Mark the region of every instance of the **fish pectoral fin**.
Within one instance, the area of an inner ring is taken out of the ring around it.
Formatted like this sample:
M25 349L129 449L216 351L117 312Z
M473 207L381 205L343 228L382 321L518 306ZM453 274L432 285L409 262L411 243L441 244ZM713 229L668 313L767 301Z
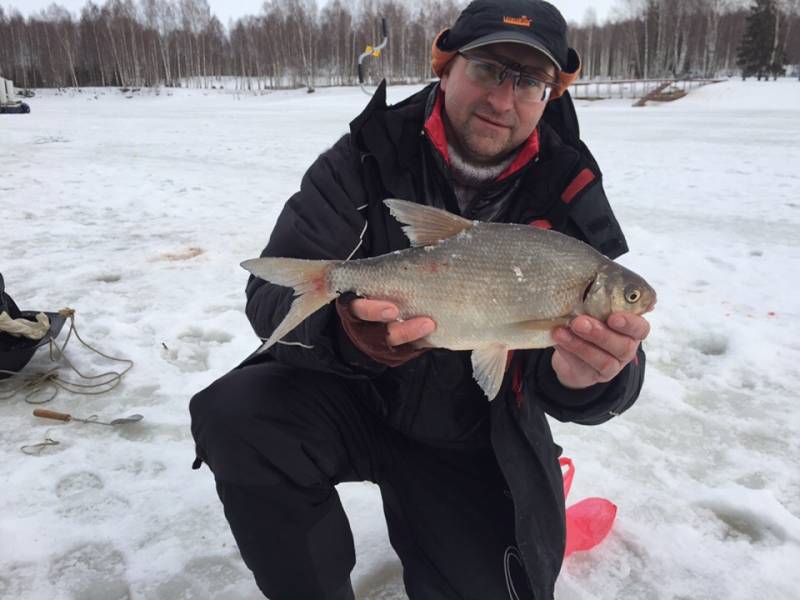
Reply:
M574 318L570 316L563 316L550 319L534 320L522 321L514 324L514 327L523 330L544 331L548 331L556 327L565 326Z
M473 376L490 401L494 399L498 393L503 381L509 348L504 344L497 343L472 350L471 359L473 370Z
M443 210L416 203L398 199L384 199L384 203L389 209L392 216L403 225L402 229L413 246L422 246L435 244L443 240L454 236L465 230L474 226L474 222Z

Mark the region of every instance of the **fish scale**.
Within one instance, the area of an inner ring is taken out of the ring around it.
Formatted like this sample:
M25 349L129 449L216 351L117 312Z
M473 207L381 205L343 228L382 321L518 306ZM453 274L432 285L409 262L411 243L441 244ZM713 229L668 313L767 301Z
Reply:
M422 347L437 347L455 350L472 350L473 375L490 400L497 394L503 379L509 350L552 346L551 330L581 313L605 321L613 311L647 312L656 301L655 291L637 274L613 262L583 242L560 233L522 225L473 222L439 209L395 199L384 200L392 215L400 222L413 247L384 255L351 261L316 260L264 257L241 263L253 274L275 284L294 288L295 296L289 311L262 347L262 352L283 338L302 321L346 291L368 298L390 301L398 307L402 320L425 315L435 320L436 330L415 344Z

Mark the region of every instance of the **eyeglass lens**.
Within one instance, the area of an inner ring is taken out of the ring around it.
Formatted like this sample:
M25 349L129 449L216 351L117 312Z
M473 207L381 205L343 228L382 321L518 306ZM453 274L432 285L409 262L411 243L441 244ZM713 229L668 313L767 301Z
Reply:
M501 85L506 78L511 78L516 96L519 100L530 102L539 102L546 101L549 97L552 85L542 81L532 76L499 63L462 55L467 61L466 74L470 79L487 87Z

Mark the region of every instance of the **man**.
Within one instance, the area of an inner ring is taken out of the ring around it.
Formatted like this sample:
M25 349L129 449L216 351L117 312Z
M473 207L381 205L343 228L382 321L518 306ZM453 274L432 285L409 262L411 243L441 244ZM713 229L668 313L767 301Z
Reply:
M350 296L316 312L266 353L256 354L191 400L192 426L199 458L212 468L224 510L243 557L264 594L273 600L353 599L349 575L355 561L352 534L334 486L338 482L369 480L380 486L391 542L402 562L407 593L411 600L551 599L565 544L564 503L557 445L553 441L544 412L560 420L596 425L625 410L636 400L643 379L644 355L639 347L650 327L641 316L615 314L605 324L583 315L553 332L556 348L516 352L510 360L502 390L490 405L472 378L469 352L414 349L409 343L427 335L437 324L424 316L397 322L398 308L387 301ZM566 24L558 11L543 0L476 0L434 41L432 65L440 80L397 105L387 108L383 86L341 140L320 156L303 177L300 191L287 202L262 255L318 259L363 258L409 247L401 229L382 204L384 198L397 197L443 208L470 218L548 226L585 240L613 258L626 251L625 241L607 203L593 158L577 139L568 145L541 119L550 99L555 118L572 108L568 98L555 100L578 70L577 54L566 45ZM289 310L293 291L251 278L247 287L247 314L257 334L266 339Z

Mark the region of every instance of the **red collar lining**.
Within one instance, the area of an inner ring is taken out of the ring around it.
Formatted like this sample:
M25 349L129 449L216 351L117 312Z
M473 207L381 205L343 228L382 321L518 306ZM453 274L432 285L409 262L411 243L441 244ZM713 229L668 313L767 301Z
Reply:
M444 123L442 117L442 110L444 103L444 94L438 89L432 112L425 123L424 128L434 146L444 158L446 165L450 163L447 141Z

